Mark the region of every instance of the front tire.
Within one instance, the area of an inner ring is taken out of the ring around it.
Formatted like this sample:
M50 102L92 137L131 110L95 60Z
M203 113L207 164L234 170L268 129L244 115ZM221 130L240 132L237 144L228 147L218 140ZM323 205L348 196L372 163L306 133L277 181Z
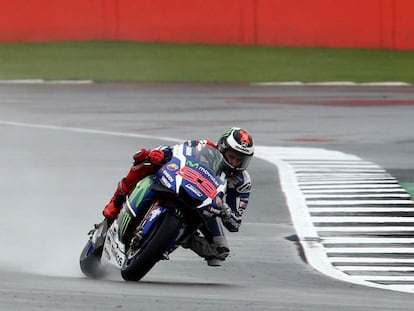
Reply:
M140 249L138 249L134 254L132 249L127 251L127 257L121 270L121 274L124 280L131 281L138 281L145 276L148 272L162 257L164 253L174 240L180 227L181 221L174 214L167 212L152 228Z

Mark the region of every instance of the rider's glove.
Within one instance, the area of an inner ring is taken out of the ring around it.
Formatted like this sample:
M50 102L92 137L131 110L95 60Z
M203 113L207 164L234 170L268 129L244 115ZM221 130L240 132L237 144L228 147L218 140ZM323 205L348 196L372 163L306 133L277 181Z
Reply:
M148 150L144 148L142 148L142 149L135 153L133 157L134 161L134 165L138 165L139 164L144 163L147 165L155 164L156 165L163 164L166 157L165 156L165 152L159 149Z
M147 149L143 148L142 148L134 154L133 158L134 162L134 165L136 165L140 164L146 160L148 156L149 152Z
M164 152L158 149L154 149L149 152L148 157L149 162L152 164L158 165L163 163L164 159Z
M223 202L222 207L222 211L221 216L223 220L224 221L226 222L230 220L231 218L231 214L232 212L230 207L227 203Z

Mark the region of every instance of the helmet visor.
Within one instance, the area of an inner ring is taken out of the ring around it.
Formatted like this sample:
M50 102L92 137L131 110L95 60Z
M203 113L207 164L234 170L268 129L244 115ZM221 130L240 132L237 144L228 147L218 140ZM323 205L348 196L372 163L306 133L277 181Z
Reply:
M224 153L224 160L229 167L233 169L238 171L245 170L248 166L251 159L251 156L229 149L226 149Z

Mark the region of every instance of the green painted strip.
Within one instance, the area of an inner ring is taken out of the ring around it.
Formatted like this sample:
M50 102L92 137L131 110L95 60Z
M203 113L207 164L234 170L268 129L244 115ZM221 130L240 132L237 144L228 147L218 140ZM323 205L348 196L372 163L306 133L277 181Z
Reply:
M401 183L401 186L404 187L411 196L413 199L414 197L414 183Z

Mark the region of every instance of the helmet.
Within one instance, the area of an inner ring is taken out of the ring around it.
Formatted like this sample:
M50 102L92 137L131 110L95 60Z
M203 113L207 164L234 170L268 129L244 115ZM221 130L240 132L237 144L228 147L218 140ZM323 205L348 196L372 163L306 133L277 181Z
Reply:
M236 127L232 127L225 131L221 136L218 141L217 146L218 150L222 153L224 162L223 160L222 170L228 175L233 175L244 170L248 167L250 161L254 153L253 140L250 134L246 131L240 128ZM228 157L237 157L237 165Z

